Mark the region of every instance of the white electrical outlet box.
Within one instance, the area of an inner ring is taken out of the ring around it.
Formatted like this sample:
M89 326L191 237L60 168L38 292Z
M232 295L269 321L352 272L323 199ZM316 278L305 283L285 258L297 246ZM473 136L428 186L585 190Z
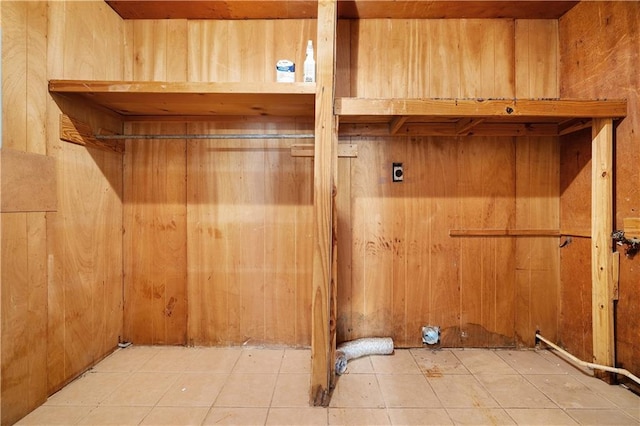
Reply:
M393 163L392 170L392 181L395 182L402 182L404 179L404 175L403 164L401 163Z

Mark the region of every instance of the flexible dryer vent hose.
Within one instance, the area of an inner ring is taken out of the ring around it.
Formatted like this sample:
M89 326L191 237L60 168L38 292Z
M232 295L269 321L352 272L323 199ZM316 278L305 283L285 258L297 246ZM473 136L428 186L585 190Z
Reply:
M348 360L370 355L388 355L393 353L394 347L392 338L387 337L383 338L375 337L377 338L362 338L340 344L336 349L336 355L335 368L336 374L341 375L346 371Z

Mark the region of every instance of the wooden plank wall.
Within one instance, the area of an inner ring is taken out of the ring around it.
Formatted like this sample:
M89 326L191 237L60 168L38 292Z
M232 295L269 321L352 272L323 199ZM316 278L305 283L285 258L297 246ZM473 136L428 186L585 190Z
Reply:
M515 328L517 339L529 347L534 345L536 329L552 341L556 339L558 327L559 295L559 242L557 238L521 238L516 243L516 283ZM524 137L517 140L516 207L516 228L559 229L559 138ZM517 20L516 25L516 97L539 98L558 98L558 63L558 25L556 20Z
M48 78L121 78L121 20L102 2L2 2L3 129L3 148L55 157L57 178L57 212L2 213L2 423L12 423L44 401L46 397L113 349L117 344L122 325L121 202L121 156L114 153L98 152L60 142L58 136L59 106L47 95ZM60 102L61 108L96 127L118 130L118 122L112 119L97 119L100 115Z
M122 333L122 156L117 152L89 149L60 141L57 132L60 111L91 125L96 131L100 128L116 132L121 131L121 123L99 111L89 110L80 105L58 100L57 105L51 102L48 111L48 154L57 158L59 210L49 218L47 226L49 266L49 338L48 347L50 392L56 390L73 377L99 360L115 348ZM49 10L48 78L103 79L122 79L122 23L109 7L99 2L50 2Z
M185 343L197 345L265 344L310 345L311 312L313 159L291 157L288 149L292 140L192 140L168 141L127 141L125 168L125 288L125 321L127 338L137 343ZM315 39L315 20L260 21L173 21L127 21L125 25L128 48L125 57L125 77L146 80L230 81L275 81L275 63L282 58L294 59L300 73L307 39ZM312 119L263 119L246 117L236 121L197 122L186 125L163 123L130 125L128 130L137 133L312 133Z
M559 93L564 97L607 98L627 98L628 116L617 125L615 133L615 184L614 229L623 229L623 218L640 217L640 142L638 132L640 124L640 81L638 75L638 47L640 43L640 2L582 2L563 17L559 25L562 82ZM562 275L562 309L560 341L570 351L583 359L589 360L593 357L591 326L591 278L590 239L576 239L562 251L561 267ZM589 227L590 221L590 166L591 152L589 131L563 139L562 168L561 220L564 227L574 222L579 226ZM640 325L640 270L637 256L631 259L624 256L624 248L618 247L620 252L619 297L616 308L616 363L636 374L640 371L638 332Z
M1 268L2 335L1 358L2 366L1 413L2 423L12 423L45 400L47 395L47 269L46 216L44 212L2 213L1 250L3 254ZM47 144L44 124L46 107L46 31L47 27L46 4L38 3L10 3L2 2L2 62L3 70L2 93L2 113L3 148L38 154L47 154Z
M125 147L124 176L124 274L125 308L124 312L125 340L139 344L184 344L186 340L187 307L186 298L186 148L185 140L127 140ZM183 48L188 33L185 20L156 21L126 22L125 80L185 81L187 72L187 49ZM125 131L146 134L186 134L186 125L182 123L151 123L125 126Z
M377 335L393 336L397 346L421 346L421 325L440 325L444 346L514 346L517 340L530 346L538 323L555 335L557 292L557 239L530 238L450 238L449 229L472 228L558 228L558 162L557 141L553 138L386 138L357 139L359 155L354 159L339 160L339 228L338 341ZM555 97L557 92L557 21L489 20L381 20L353 21L340 27L338 51L350 48L350 73L338 74L337 92L359 97ZM404 162L405 183L391 183L391 162ZM338 69L346 69L344 57L339 55Z

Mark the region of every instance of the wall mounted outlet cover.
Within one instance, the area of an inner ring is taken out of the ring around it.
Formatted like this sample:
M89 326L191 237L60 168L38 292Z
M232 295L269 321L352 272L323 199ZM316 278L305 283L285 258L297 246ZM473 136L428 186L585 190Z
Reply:
M404 178L404 174L403 163L400 163L394 162L392 166L392 181L395 182L402 182Z

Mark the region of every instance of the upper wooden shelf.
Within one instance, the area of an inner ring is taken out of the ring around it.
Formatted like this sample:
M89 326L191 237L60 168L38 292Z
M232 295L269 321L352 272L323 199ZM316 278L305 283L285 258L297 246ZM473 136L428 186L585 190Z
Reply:
M591 126L592 118L608 118L617 119L626 116L627 107L626 100L576 100L554 99L386 99L336 98L335 103L335 113L339 116L340 134L354 136L422 135L427 136L555 136L569 133Z
M418 0L338 0L338 17L345 19L384 18L410 18L429 19L452 18L501 18L524 19L557 19L578 3L578 1L467 1L445 0L436 1ZM304 19L317 17L317 1L309 0L203 0L195 1L173 0L105 0L123 19Z
M49 92L56 94L84 99L92 104L108 109L121 115L123 119L132 121L151 117L186 116L314 116L315 102L315 83L257 83L153 82L62 80L50 80L49 85Z

